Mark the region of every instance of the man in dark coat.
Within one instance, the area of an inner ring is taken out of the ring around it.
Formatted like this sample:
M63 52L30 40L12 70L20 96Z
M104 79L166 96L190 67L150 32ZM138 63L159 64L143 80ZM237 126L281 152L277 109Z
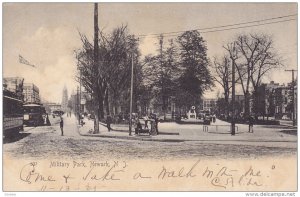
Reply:
M61 132L61 136L63 136L63 128L64 124L62 116L60 116L60 126Z
M112 119L110 115L107 115L107 120L106 121L108 130L110 133L111 127Z
M251 116L249 116L249 131L247 132L252 133L253 133L253 132L254 118Z

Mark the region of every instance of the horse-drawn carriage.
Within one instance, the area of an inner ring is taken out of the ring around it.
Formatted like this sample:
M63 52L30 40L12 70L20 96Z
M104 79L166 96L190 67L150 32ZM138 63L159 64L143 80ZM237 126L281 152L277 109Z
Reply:
M157 122L154 117L149 118L145 117L141 119L137 117L137 118L134 119L134 123L135 133L137 135L143 134L156 135L158 134L158 131Z

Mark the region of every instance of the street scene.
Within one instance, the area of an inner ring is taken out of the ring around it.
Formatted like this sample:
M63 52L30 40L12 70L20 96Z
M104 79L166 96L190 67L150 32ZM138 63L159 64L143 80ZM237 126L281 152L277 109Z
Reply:
M62 138L59 126L59 118L51 118L52 126L26 127L21 134L21 139L11 139L11 141L4 139L4 152L16 157L31 158L43 158L45 153L52 158L70 157L74 159L80 159L96 158L100 159L119 158L140 159L138 158L167 159L202 158L209 159L220 158L224 159L237 158L258 158L266 156L287 156L296 155L297 151L297 138L296 131L288 126L279 126L271 128L267 126L255 126L255 136L247 131L247 125L238 125L238 130L236 136L232 137L229 133L230 127L229 123L225 128L219 127L217 132L215 127L219 125L227 125L222 121L218 121L214 124L210 124L208 132L203 132L203 127L200 125L179 125L176 123L159 123L159 126L161 134L156 136L141 135L128 137L128 126L112 125L113 130L109 133L106 127L100 124L101 133L97 135L89 132L93 127L93 121L85 119L86 125L77 127L75 116L68 117L64 116L64 135ZM28 146L28 144L35 144L35 146Z
M4 3L3 9L3 156L14 160L43 160L47 159L66 160L102 160L125 159L129 160L178 161L201 159L214 161L219 159L228 161L249 160L253 161L272 158L281 159L296 159L298 146L297 127L298 116L297 109L298 91L297 50L297 3L236 4L216 3L144 3L140 4L128 3L40 3ZM248 185L261 186L257 183L253 184L249 178ZM10 28L15 23L15 29ZM45 185L41 190L47 190Z

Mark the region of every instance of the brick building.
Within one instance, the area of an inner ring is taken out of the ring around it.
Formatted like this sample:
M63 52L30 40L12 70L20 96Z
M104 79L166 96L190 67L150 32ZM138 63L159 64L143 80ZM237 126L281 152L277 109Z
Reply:
M24 102L27 103L38 103L39 105L40 101L41 103L39 93L39 89L35 84L31 83L24 83L23 88Z

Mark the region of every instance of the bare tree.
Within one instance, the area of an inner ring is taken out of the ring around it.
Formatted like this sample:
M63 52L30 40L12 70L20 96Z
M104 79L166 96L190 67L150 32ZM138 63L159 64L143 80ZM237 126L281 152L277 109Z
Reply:
M77 80L81 80L81 84L85 89L86 91L90 93L92 98L94 109L95 121L94 128L94 132L97 133L99 132L99 118L103 111L103 106L105 87L104 82L105 84L104 74L98 60L95 64L94 59L94 47L88 40L85 35L80 34L81 40L83 45L81 49L75 51L76 55L78 71Z
M128 34L126 25L113 29L111 34L104 35L101 31L99 34L97 44L98 48L98 59L96 63L94 63L95 51L95 43L93 46L88 40L85 35L80 34L81 40L83 44L82 48L76 51L76 57L78 61L78 69L80 72L77 77L81 79L82 84L85 88L92 96L95 114L95 121L97 116L101 119L103 119L106 110L106 114L110 114L112 109L116 109L117 105L123 104L130 100L128 94L130 87L130 78L131 60L131 56L134 55L135 73L135 85L141 84L137 80L141 81L140 76L141 69L139 65L139 59L138 40L134 38L134 36Z
M275 53L273 46L273 41L271 36L262 34L261 35L255 34L256 35L249 34L251 35L242 35L238 36L234 42L235 48L227 46L228 47L224 47L228 52L232 60L233 53L236 53L236 58L234 61L237 71L242 89L244 94L245 100L245 115L249 115L250 109L249 102L250 98L250 94L251 88L253 88L254 96L260 85L263 77L267 73L271 70L282 66L280 57Z
M219 84L220 84L223 89L224 93L224 98L226 105L224 106L227 117L229 114L228 108L229 104L229 98L230 90L232 86L231 81L231 61L229 57L228 56L224 56L221 61L221 62L217 60L217 59L215 56L212 66L213 72L212 76L213 80Z

